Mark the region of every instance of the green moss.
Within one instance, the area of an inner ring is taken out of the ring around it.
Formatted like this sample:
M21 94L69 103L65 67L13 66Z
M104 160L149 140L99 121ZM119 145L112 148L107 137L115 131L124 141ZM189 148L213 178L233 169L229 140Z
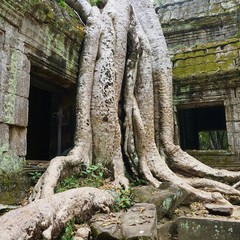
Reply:
M223 62L218 62L218 69L222 71L227 70L229 70L235 67L234 61L230 59L231 60L221 61Z
M178 78L179 77L184 76L184 68L173 68L173 74L174 78Z
M213 5L210 10L211 15L216 15L223 12L224 11L223 8L222 8L220 3L216 4L213 4Z
M194 57L202 56L206 55L205 54L204 50L200 50L198 51L194 51Z
M205 72L216 71L218 70L218 66L217 63L213 62L209 63L208 62L205 66Z
M173 200L172 196L168 197L162 202L162 208L166 211L167 211L171 208L174 198Z
M200 74L204 72L205 72L206 65L203 61L202 63L198 63L195 67L195 72L196 74L199 73L197 74L201 73Z
M215 55L211 54L212 55L207 55L205 59L206 60L206 64L207 63L215 62Z
M185 65L188 66L192 66L196 64L195 61L195 59L190 57L185 60Z
M205 63L205 58L203 57L196 57L195 60L195 64L197 65L201 64L201 65Z
M22 170L24 165L25 165L25 161L24 157L19 157L15 151L10 151L2 153L1 157L0 166L0 175L6 173L11 173L18 172Z
M4 101L4 107L3 105L4 111L4 119L5 123L12 124L14 124L14 118L16 110L16 95L14 94L5 94Z
M51 6L50 6L45 2L36 2L31 8L31 13L38 22L43 23L49 23L56 20L56 16L54 11Z
M185 67L186 64L185 60L178 60L174 63L174 67Z

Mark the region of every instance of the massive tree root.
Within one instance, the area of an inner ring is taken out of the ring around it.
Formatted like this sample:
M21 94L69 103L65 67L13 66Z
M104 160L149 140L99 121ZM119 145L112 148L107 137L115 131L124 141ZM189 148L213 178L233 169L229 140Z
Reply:
M84 221L89 220L92 215L98 210L100 210L106 206L112 206L114 201L111 195L105 191L93 188L80 188L66 191L66 192L56 194L44 199L40 199L33 202L24 207L13 210L0 217L0 224L1 228L0 235L0 240L23 240L32 239L36 240L45 239L58 239L59 235L64 229L65 224L70 220L74 218L79 221Z
M159 21L155 13L151 2L147 0L124 0L120 2L116 0L108 0L100 10L96 7L91 7L86 0L65 0L68 4L76 10L86 24L86 33L83 51L81 57L78 83L76 116L77 124L76 128L75 147L67 157L58 157L52 160L49 167L35 187L31 200L45 197L54 193L54 189L60 178L71 165L73 169L82 163L89 164L93 162L101 162L105 165L112 165L114 180L117 185L128 187L128 181L124 174L124 163L123 158L127 160L133 174L144 178L157 187L164 181L169 181L188 191L193 200L198 200L214 202L224 202L224 199L220 193L240 196L240 192L227 184L232 184L240 180L240 172L234 172L210 168L189 155L174 144L173 138L172 84L171 65L166 44ZM174 173L171 169L175 170L183 176ZM207 192L197 188L204 188Z

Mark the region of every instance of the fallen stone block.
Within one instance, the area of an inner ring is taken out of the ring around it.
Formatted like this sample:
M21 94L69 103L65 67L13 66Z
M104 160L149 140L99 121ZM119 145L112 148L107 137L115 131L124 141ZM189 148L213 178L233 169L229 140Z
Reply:
M240 238L240 221L228 220L223 220L204 218L182 217L178 219L178 239L181 240L216 240L239 240Z
M162 183L159 189L156 188L152 186L141 186L133 188L132 193L133 191L133 197L135 201L136 202L141 203L139 202L151 203L155 205L156 205L158 220L160 220L165 216L169 217L171 218L173 213L180 204L185 200L187 196L187 192L175 185L170 183Z
M158 240L166 240L175 239L173 238L177 236L177 225L176 221L168 221L164 223L159 223L157 227L158 236Z
M122 235L120 226L121 222L121 213L117 213L105 214L100 213L95 215L94 215L92 219L91 220L91 230L93 237L94 240L113 240L122 239Z
M138 203L140 204L136 204L125 213L123 214L121 223L121 227L123 238L123 239L130 240L138 239L151 240L156 240L157 238L157 218L156 207L154 204L142 203Z
M233 207L232 205L228 205L212 204L205 204L205 206L209 213L214 215L227 216L231 216L233 212Z

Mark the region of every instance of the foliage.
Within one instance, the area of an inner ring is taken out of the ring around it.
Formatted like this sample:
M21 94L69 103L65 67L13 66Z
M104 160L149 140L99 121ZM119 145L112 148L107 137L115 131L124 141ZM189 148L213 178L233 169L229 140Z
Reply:
M90 4L93 6L94 6L98 5L101 1L102 0L90 0Z
M115 211L126 210L133 206L134 202L132 195L131 189L124 189L120 188L115 190L110 190L110 192L114 197L115 200L114 205L114 209Z
M99 164L86 166L87 165L82 165L81 169L80 170L80 174L75 176L71 176L66 178L60 182L56 189L56 192L61 192L65 191L69 189L87 186L95 187L99 187L103 185L104 181L104 176L106 172L106 170L102 165L100 162Z
M76 230L75 225L74 227L75 220L73 219L71 219L66 225L64 234L63 235L61 238L61 240L73 240L74 238L74 234Z
M34 184L36 183L43 173L38 171L34 171L36 172L30 172L29 175L30 175L32 180L33 180Z
M57 0L57 1L61 7L62 6L65 10L67 6L67 5L65 1L66 0Z
M227 134L225 130L219 130L215 131L205 131L199 132L199 146L201 150L219 150L221 149L226 150L228 149L228 145Z
M76 188L80 187L80 184L78 178L75 177L75 176L72 176L68 177L61 181L59 185L57 186L56 191L57 192L61 192L65 191L69 189Z
M100 162L99 164L89 166L83 165L82 168L80 175L81 186L88 186L97 187L97 188L103 185L104 179L104 175L106 175L107 171Z

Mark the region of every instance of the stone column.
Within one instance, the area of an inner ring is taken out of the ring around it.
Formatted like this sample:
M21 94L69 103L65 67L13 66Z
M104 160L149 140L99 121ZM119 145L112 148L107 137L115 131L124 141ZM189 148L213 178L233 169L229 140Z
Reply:
M238 155L240 155L240 88L236 88L238 89L232 89L231 91L230 98L226 100L225 100L226 118L227 127L228 139L229 146L231 151Z
M24 52L24 42L17 30L13 26L7 27L5 32L0 30L0 137L0 174L3 173L15 172L21 170L25 161L26 151L26 130L28 118L28 100L30 81L30 62Z

